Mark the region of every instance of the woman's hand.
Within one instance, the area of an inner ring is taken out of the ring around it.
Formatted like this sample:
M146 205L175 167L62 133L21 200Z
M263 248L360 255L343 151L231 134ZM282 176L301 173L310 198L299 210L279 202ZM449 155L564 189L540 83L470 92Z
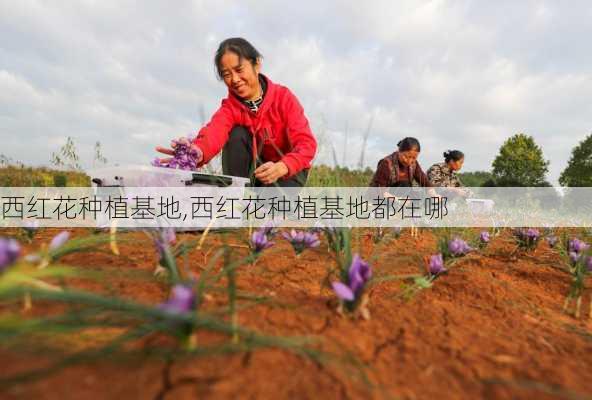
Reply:
M188 138L184 137L180 137L179 139L171 141L170 148L159 146L156 147L156 151L173 157L159 158L156 159L162 164L168 164L174 159L175 149L179 144L183 144L191 147L191 148L196 150L197 157L196 161L199 165L203 158L203 153L200 148L190 142Z
M280 178L286 175L289 171L286 165L281 161L277 162L267 162L258 167L254 172L256 178L264 184L269 185L274 183Z

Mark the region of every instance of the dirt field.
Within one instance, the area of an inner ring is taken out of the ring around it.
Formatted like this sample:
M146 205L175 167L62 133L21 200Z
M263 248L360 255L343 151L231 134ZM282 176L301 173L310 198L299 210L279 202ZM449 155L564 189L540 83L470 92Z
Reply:
M334 265L324 240L319 248L306 251L297 259L286 240L276 238L276 245L264 253L255 266L243 266L238 271L238 289L268 297L273 300L241 309L238 322L243 326L274 335L312 335L320 339L319 349L333 353L349 352L365 365L366 384L337 362L320 363L277 349L265 349L252 352L185 359L169 362L149 357L125 361L108 358L95 363L71 366L35 381L4 387L0 393L3 399L188 399L201 398L224 399L391 398L414 399L577 399L592 398L592 321L587 319L590 293L586 292L580 320L561 312L570 281L569 275L559 269L560 257L543 242L532 254L511 255L513 248L507 234L495 238L487 249L466 256L431 286L406 301L401 295L401 280L394 280L373 286L369 293L371 321L359 320L341 316L336 312L333 292L324 283L328 267ZM89 291L109 292L147 304L159 304L166 298L166 284L150 277L157 262L157 255L149 239L140 232L121 234L132 242L120 243L121 256L117 257L106 251L71 255L60 261L69 265L106 272L102 281L74 280L70 284ZM376 245L362 233L356 243L357 249L373 266L375 276L418 272L424 256L435 253L436 237L429 231L422 231L418 240L405 231L399 239L389 238ZM3 377L38 366L52 358L46 354L28 354L1 347ZM188 261L189 269L197 275L224 239L221 233L212 233L206 239L203 249L190 251ZM235 257L247 253L244 231L224 235L234 246ZM207 309L224 304L224 295L214 295L202 306ZM29 315L42 315L55 309L52 305L36 304ZM49 239L56 231L41 231L28 250ZM180 240L197 240L201 234L184 233L178 236ZM126 272L136 271L147 279L132 279ZM198 343L216 339L198 333ZM93 339L80 337L80 347ZM144 339L138 346L155 346ZM93 333L99 339L104 334L99 330Z

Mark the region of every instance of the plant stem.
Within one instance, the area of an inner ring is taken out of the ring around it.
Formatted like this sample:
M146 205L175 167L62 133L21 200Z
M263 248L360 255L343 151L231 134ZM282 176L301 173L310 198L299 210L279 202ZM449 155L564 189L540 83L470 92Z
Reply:
M231 269L226 269L226 271L228 282L228 290L229 310L231 317L231 324L233 333L232 338L233 343L237 344L239 339L238 334L236 327L238 326L238 318L236 308L236 273L234 268L229 268ZM224 264L225 268L231 264L230 255L230 250L227 246L224 251Z

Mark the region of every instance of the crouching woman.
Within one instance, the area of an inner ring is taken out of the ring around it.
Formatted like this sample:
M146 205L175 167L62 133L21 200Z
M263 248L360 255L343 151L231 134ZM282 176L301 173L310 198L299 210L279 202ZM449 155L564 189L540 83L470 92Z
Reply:
M425 174L417 160L421 150L420 144L417 139L410 137L406 137L397 144L398 150L380 160L370 184L373 187L432 187L432 185L426 174Z
M251 178L255 186L304 186L317 148L317 144L301 105L295 95L287 88L274 82L260 72L262 55L244 38L231 38L225 40L220 44L215 56L215 64L219 78L223 81L228 90L228 94L209 122L199 132L196 139L190 144L197 155L197 166L201 167L222 151L223 174ZM157 147L157 151L169 155L174 155L175 141L170 148ZM164 158L159 160L161 164L167 164L172 158Z

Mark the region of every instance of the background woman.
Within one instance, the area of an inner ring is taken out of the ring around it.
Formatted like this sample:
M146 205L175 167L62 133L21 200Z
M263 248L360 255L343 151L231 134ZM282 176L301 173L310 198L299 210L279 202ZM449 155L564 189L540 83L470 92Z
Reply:
M391 187L389 188L418 186L427 187L432 186L427 176L423 171L417 160L421 147L417 139L410 137L406 137L397 144L398 150L379 161L376 171L369 186L378 187ZM411 233L412 237L418 237L418 232L417 227L411 225ZM388 191L384 193L385 197L396 197L396 190L394 195ZM432 189L428 189L429 196L438 196Z
M397 144L398 150L379 161L376 171L369 186L380 187L409 187L413 186L432 187L430 181L417 161L421 148L417 139L410 137L406 137Z
M432 186L452 188L459 188L454 190L457 194L464 195L468 195L469 191L464 189L461 181L457 174L458 171L462 168L464 161L464 153L458 150L449 150L443 153L444 158L444 162L435 164L428 169L427 174Z

